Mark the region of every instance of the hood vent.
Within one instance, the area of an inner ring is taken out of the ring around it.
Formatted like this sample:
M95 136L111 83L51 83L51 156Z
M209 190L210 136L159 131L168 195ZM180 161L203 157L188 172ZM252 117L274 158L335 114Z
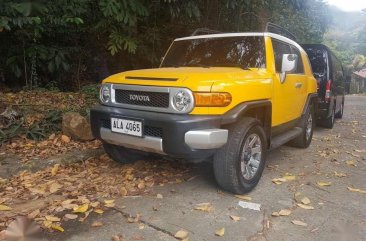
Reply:
M160 81L176 81L179 79L177 78L164 78L148 77L140 77L130 76L126 76L125 79L128 80L145 80Z

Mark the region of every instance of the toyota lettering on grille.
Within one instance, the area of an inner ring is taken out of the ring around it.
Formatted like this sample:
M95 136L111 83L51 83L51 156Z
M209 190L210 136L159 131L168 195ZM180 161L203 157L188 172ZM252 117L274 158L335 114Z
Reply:
M150 100L149 96L139 95L134 94L130 94L129 96L130 100L135 101L141 101L150 102Z

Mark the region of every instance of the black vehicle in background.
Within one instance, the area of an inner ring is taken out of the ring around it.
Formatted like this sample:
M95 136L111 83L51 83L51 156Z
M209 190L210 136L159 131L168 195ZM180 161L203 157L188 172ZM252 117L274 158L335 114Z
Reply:
M345 95L345 79L342 65L340 61L339 61L328 47L322 44L303 44L302 46L307 53L311 64L314 76L317 80L318 84L318 107L317 112L318 124L327 128L333 128L335 118L342 118L343 115Z

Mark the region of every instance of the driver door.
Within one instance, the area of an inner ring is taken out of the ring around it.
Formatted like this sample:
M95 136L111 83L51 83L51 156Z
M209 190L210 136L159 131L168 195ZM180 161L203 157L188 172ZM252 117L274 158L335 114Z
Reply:
M274 56L276 73L273 82L274 80L273 107L272 105L273 113L272 125L276 126L288 123L295 120L300 117L302 112L305 101L303 98L306 93L306 76L304 75L304 71L302 59L300 52L296 47L291 45L287 43L276 39L272 39L272 43ZM296 71L293 73L288 73L282 83L280 77L282 65L282 59L284 54L294 54L298 55L298 63Z

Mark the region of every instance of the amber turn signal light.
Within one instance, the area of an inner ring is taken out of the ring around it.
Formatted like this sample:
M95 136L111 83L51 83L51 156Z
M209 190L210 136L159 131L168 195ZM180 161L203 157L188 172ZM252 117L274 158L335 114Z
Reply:
M231 103L232 99L232 97L229 93L221 92L212 92L214 93L208 92L194 92L195 104L196 107L223 107L227 106Z

